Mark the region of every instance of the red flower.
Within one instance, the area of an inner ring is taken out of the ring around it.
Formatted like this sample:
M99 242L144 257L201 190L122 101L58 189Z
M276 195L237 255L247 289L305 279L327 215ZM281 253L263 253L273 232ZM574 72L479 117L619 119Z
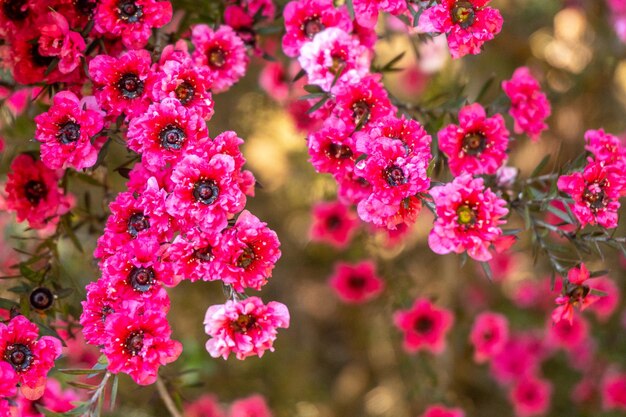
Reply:
M438 308L427 299L423 298L416 300L413 305L409 310L401 310L395 313L393 318L395 326L404 332L404 348L410 353L425 349L437 354L442 352L445 346L445 336L452 326L454 318L451 312L442 308Z
M339 262L335 265L334 273L330 278L330 285L341 300L347 303L363 303L375 298L384 290L384 281L375 274L375 264L371 261L364 261L356 264L350 264Z

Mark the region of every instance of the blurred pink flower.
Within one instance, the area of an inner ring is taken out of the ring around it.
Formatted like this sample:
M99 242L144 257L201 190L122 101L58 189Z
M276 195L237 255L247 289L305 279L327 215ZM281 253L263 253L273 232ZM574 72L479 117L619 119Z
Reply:
M330 278L330 285L341 300L347 303L362 303L377 297L384 290L384 281L375 274L375 264L371 261L364 261L356 264L349 264L341 262L337 263L333 274Z

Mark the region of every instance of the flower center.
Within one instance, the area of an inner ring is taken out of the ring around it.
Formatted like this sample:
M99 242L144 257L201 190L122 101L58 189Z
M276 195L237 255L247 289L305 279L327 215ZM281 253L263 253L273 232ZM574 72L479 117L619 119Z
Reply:
M248 245L246 245L237 260L237 266L244 269L248 269L256 259L256 255L252 247Z
M352 114L354 122L357 126L363 125L369 121L370 115L370 106L365 100L361 100L353 104L352 108L353 112Z
M589 287L585 285L575 285L570 283L566 288L567 289L566 293L569 298L574 302L584 299L588 295L590 291Z
M68 121L61 125L56 136L60 143L66 145L78 141L80 138L80 125L73 121Z
M10 363L17 372L22 372L27 370L32 363L34 359L30 348L23 344L18 343L7 346L4 357L6 361Z
M73 3L77 11L82 15L91 17L95 8L97 5L97 1L95 0L74 0Z
M255 325L256 321L255 317L247 314L241 314L236 320L231 322L231 327L233 331L240 333L246 333Z
M221 48L217 47L212 49L208 53L208 59L210 66L216 68L220 68L224 66L226 62L226 56L224 52Z
M417 333L424 334L429 332L433 327L434 323L431 317L425 316L420 316L415 320L414 324L414 328Z
M465 154L472 155L479 155L485 150L486 146L486 138L482 132L473 132L465 135L465 136L462 140L462 150Z
M41 287L33 290L29 296L29 300L32 307L38 310L45 310L51 307L53 303L54 299L54 294L47 288Z
M457 1L454 6L451 10L451 15L452 21L460 26L464 29L466 29L471 26L474 22L476 17L474 7L469 1L465 1Z
M143 15L143 11L141 6L137 5L134 0L123 0L118 3L118 15L120 19L129 23L134 23L138 22Z
M112 306L106 305L102 307L101 312L101 319L102 323L104 323L108 315L112 314L116 311L111 307Z
M348 280L348 284L351 288L359 290L364 288L366 283L366 281L363 276L354 275L350 276Z
M24 7L26 0L5 0L2 5L2 7L4 14L9 20L14 21L22 21L27 17L28 13L28 9Z
M129 218L127 224L127 231L132 237L136 237L142 231L149 229L150 225L149 221L149 217L144 215L143 213L133 213Z
M34 180L30 180L25 184L24 189L24 193L26 198L31 204L35 206L39 204L42 199L46 196L48 191L46 185L41 181Z
M125 344L125 348L131 356L135 356L139 354L143 348L144 344L144 335L143 331L135 331L130 333L127 338Z
M331 142L328 146L325 152L328 157L336 159L350 159L353 155L352 150L347 146L342 144L338 144Z
M32 61L35 66L42 67L49 67L52 62L53 62L54 58L41 55L39 51L39 46L38 41L32 44L30 51L32 57Z
M195 184L193 190L193 195L196 201L206 205L211 205L216 201L219 196L220 192L219 188L216 182L212 180L208 179L202 179Z
M133 99L139 97L143 93L144 85L137 75L132 73L122 75L118 82L117 86L121 93L124 98L129 99Z
M344 57L340 55L337 54L332 56L332 65L328 69L333 75L337 75L341 73L346 65L346 61Z
M466 205L461 205L457 210L458 224L465 226L471 226L475 223L476 219L476 214L474 210L470 206Z
M605 208L608 204L608 200L604 191L604 187L608 184L606 180L601 180L603 181L591 184L583 194L582 198L590 209L594 213Z
M159 137L161 142L161 146L169 150L180 150L183 146L185 142L186 136L184 131L179 127L175 125L168 125L159 133Z
M337 215L330 215L326 220L326 225L328 229L333 230L339 229L342 223L342 219Z
M175 94L178 100L184 105L191 101L195 93L195 89L193 85L187 81L184 81L177 86L175 90Z
M214 255L212 249L212 247L208 246L207 247L201 248L194 250L193 255L195 258L202 262L209 262L213 260L214 259Z
M383 176L388 184L392 187L398 186L407 183L407 179L402 169L396 165L392 165L383 170Z
M151 288L154 283L155 279L155 273L152 267L145 268L141 267L134 267L131 271L128 276L129 283L134 290L141 292L147 292Z
M308 18L304 20L303 24L301 25L301 29L304 33L309 39L313 39L315 35L325 29L325 27L318 16L314 14L314 16Z

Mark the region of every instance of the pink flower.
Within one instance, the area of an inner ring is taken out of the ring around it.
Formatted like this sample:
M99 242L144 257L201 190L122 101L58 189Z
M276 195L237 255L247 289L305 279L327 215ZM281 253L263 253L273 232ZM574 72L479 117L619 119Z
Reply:
M601 391L603 408L606 410L617 410L626 411L626 373L618 373L610 370L604 377L602 381Z
M577 267L571 268L568 272L568 277L564 282L562 288L562 294L556 298L556 304L559 306L553 310L552 316L552 320L557 323L565 319L572 325L574 313L574 308L577 307L582 311L598 300L598 296L594 294L590 294L591 289L589 285L585 283L591 276L584 263Z
M363 303L371 300L377 297L383 290L385 286L383 279L376 275L375 271L376 267L372 261L364 261L356 264L351 264L340 262L335 264L334 272L329 281L330 285L341 300L347 303Z
M511 80L502 82L502 88L511 101L511 107L508 113L513 117L515 124L514 130L516 134L526 133L534 141L538 140L541 132L548 128L544 121L551 115L551 106L545 95L541 90L539 83L531 74L527 67L520 67L515 71Z
M259 85L264 92L277 102L283 103L289 98L290 90L289 75L281 62L270 62L268 61L264 63L259 75Z
M259 394L235 401L231 405L229 417L272 417L272 413L268 406L264 397Z
M330 92L334 82L356 84L362 78L369 73L371 57L370 51L360 44L358 40L351 35L338 28L328 28L317 34L312 41L307 43L302 46L298 60L302 68L306 71L309 83L319 86L322 90Z
M82 308L80 319L83 335L87 343L98 346L103 345L106 339L105 328L105 324L109 315L113 313L120 303L118 296L112 292L108 280L100 280L89 283L86 287L86 300L81 302Z
M184 406L185 416L190 417L226 417L220 406L217 397L211 394L203 395L192 403Z
M424 412L420 417L465 417L465 414L463 410L459 408L448 408L442 405L435 405L428 406Z
M142 385L149 385L156 381L159 366L168 364L176 360L182 351L182 345L178 342L170 339L171 333L170 327L162 310L145 309L140 303L132 302L127 302L124 309L109 316L105 325L107 337L103 351L109 362L109 371L113 373L123 372L129 374L136 383Z
M176 276L175 281L183 279L193 282L200 280L211 281L218 279L222 276L224 266L222 260L216 257L217 248L223 243L226 244L221 234L208 230L205 232L201 232L196 229L192 229L184 235L178 235L167 249L165 255L165 259L172 265L172 271Z
M503 164L507 157L509 134L502 116L497 114L490 118L487 117L484 109L480 104L476 103L462 108L459 113L459 126L451 124L442 129L438 134L439 140L439 147L448 158L450 170L455 176L465 173L476 175L487 174L494 175Z
M86 45L84 40L80 33L71 30L67 20L62 14L55 12L51 12L46 15L45 23L40 27L41 35L38 41L39 51L43 56L51 57L55 57L59 59L58 66L59 71L64 74L72 73L80 64Z
M560 176L557 183L560 190L570 195L574 201L573 212L583 228L588 224L593 225L597 224L606 228L613 228L617 227L618 218L619 200L622 188L620 178L623 174L596 162L589 162L583 172L574 172L573 174Z
M514 335L512 334L502 350L493 356L490 362L490 370L495 379L502 384L506 384L517 381L524 377L532 376L538 372L540 363L547 351L544 340L537 335L531 334Z
M17 212L17 222L28 221L30 227L34 229L42 229L51 224L56 224L60 216L68 212L71 207L73 199L66 195L58 185L59 177L58 173L45 167L40 161L35 160L29 154L21 154L16 157L11 164L7 178L5 190L7 195L6 202L7 209Z
M288 328L290 319L288 309L284 304L272 301L266 305L257 297L250 297L240 301L227 300L224 305L213 305L207 310L204 322L205 326L205 332L211 337L206 344L206 348L212 357L222 357L226 360L232 351L238 359L242 360L249 356L262 356L266 350L273 351L273 343L276 338L278 328Z
M307 141L310 157L310 161L318 173L330 173L336 178L340 178L353 171L355 161L357 156L355 143L352 134L352 130L340 119L332 117L327 119L322 128L309 134Z
M344 7L335 8L331 0L299 0L288 2L283 11L286 32L282 40L283 52L290 57L297 57L300 53L301 47L307 43L314 39L315 35L327 28L336 27L348 33L352 33L352 23L346 8Z
M217 249L219 259L225 264L220 277L226 284L233 286L234 290L240 292L247 288L252 288L259 291L262 286L266 284L281 254L279 247L280 243L275 232L248 211L244 210L239 216L234 226L225 232L221 244Z
M597 296L597 300L590 306L589 311L595 314L598 319L603 322L606 322L615 311L619 304L620 300L620 289L613 280L605 277L600 277L595 279L594 278L593 289L603 293L603 294Z
M34 404L41 406L50 411L57 413L65 413L72 410L76 407L73 403L77 402L81 400L80 396L72 389L63 390L60 383L54 379L48 379L43 396L36 401L32 401L22 396L18 397L19 417L43 417L44 415L38 411Z
M154 75L150 68L151 64L150 52L144 50L130 51L117 58L106 55L98 55L89 62L89 74L95 86L94 93L100 106L112 116L116 116L124 113L131 117L143 114L151 102L148 95L151 90L154 79Z
M474 357L475 361L480 363L486 361L503 350L508 341L509 331L508 320L504 315L495 313L485 312L477 316L473 325L470 336L470 341L475 348Z
M503 20L499 10L486 6L491 0L443 0L438 4L425 10L419 19L419 29L424 32L446 33L450 52L453 58L459 58L469 54L479 54L484 43L492 39L501 31Z
M588 130L585 134L585 140L586 144L585 149L593 154L594 160L605 165L614 165L618 169L622 171L626 166L626 148L618 137L607 133L602 129L598 130Z
M152 28L159 28L167 24L172 19L172 6L170 1L148 0L101 0L98 5L94 16L95 30L101 34L120 38L125 47L129 49L139 49L145 46L152 33Z
M401 310L394 313L393 320L396 327L404 332L404 340L403 345L406 351L410 353L416 352L420 350L427 350L433 353L438 354L442 352L445 346L445 338L453 323L453 316L451 312L442 308L438 308L427 299L421 298L416 300L411 308L407 310Z
M11 365L18 377L22 392L29 400L36 400L43 395L46 382L46 376L61 353L61 343L57 338L46 336L38 338L39 332L38 327L23 316L16 316L6 324L0 322L0 357Z
M143 115L134 118L130 121L127 134L128 138L127 144L129 148L141 154L143 162L147 168L156 168L175 163L181 159L186 153L187 148L197 146L198 142L208 140L208 133L205 122L198 113L183 106L176 98L165 98L159 103L152 104Z
M245 74L248 63L248 59L245 46L243 42L229 26L222 25L215 31L208 26L203 24L193 26L191 39L195 49L192 56L197 65L206 65L209 69L209 73L213 81L212 90L216 92L226 91L241 78Z
M548 410L550 406L550 399L552 391L552 386L550 382L540 378L532 376L526 376L515 385L510 392L509 397L513 404L516 415L520 417L527 417L545 414Z
M166 98L171 98L176 100L183 106L188 109L196 112L204 119L209 120L213 114L213 101L210 91L213 81L210 74L210 70L206 66L196 65L189 59L179 63L177 60L168 60L161 66L152 90L152 96L155 101L160 101Z
M66 168L71 166L78 170L93 166L97 160L99 149L102 145L101 141L91 142L92 138L102 130L104 122L103 115L99 111L88 109L83 109L83 104L71 91L61 91L54 96L52 105L48 111L35 117L36 127L35 138L42 143L41 148L41 154L42 162L48 167L52 169Z
M406 2L399 0L355 0L353 4L355 17L356 21L361 25L368 28L373 28L377 23L379 11L385 11L394 15L402 14L407 8Z
M466 251L470 257L479 261L487 261L493 258L488 248L503 234L499 226L505 222L502 218L508 213L505 202L489 189L485 189L482 178L472 179L471 175L465 174L454 179L451 183L433 188L431 194L436 204L437 218L428 239L430 248L436 253L443 254L452 252L459 253Z
M310 230L311 240L319 242L325 242L339 249L346 248L358 228L359 223L356 214L349 208L340 202L336 201L334 202L321 202L314 205L312 209L313 215L313 223Z
M15 395L17 391L18 375L15 371L11 363L2 361L4 362L0 362L0 398L11 397Z
M546 323L548 341L554 345L569 350L574 349L589 337L589 327L586 321L581 316L573 316L573 321L562 320L555 323L550 320Z

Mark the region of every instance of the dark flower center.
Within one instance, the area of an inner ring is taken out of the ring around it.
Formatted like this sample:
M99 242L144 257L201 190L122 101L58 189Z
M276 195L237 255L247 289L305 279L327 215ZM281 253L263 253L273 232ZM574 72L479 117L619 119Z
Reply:
M241 333L246 333L255 325L256 321L255 317L247 314L242 314L236 320L231 322L231 329L236 332Z
M607 186L607 181L602 179L602 181L591 184L583 194L582 198L587 204L587 205L594 213L605 208L608 204L608 199L603 188Z
M480 132L473 132L465 135L465 136L462 140L462 149L465 154L472 155L479 155L485 150L486 146L486 137Z
M74 0L73 3L75 7L76 10L81 14L85 16L92 16L94 10L97 5L97 1L93 0Z
M466 29L472 25L476 19L475 12L473 5L468 1L457 1L454 6L451 10L451 15L452 21L460 26L464 29Z
M329 216L326 220L326 226L331 230L337 229L341 226L342 222L342 219L337 215L334 214Z
M364 288L366 283L366 281L364 277L357 275L353 275L348 278L348 285L353 289L359 290Z
M17 372L22 372L27 370L32 363L34 358L31 349L27 346L23 344L18 343L7 346L4 357L6 361L10 363Z
M101 319L102 323L104 323L108 315L112 314L116 311L110 306L106 305L102 307L101 312Z
M432 318L427 316L420 316L415 320L414 324L414 328L417 333L423 334L427 333L433 328L434 324L434 322Z
M59 126L58 132L56 136L60 143L66 145L78 141L80 138L80 125L75 122L70 120Z
M476 218L476 214L474 210L468 205L462 205L457 208L457 214L458 220L457 220L460 225L467 226L471 226L475 224Z
M326 149L325 153L328 157L336 159L347 159L352 158L353 154L352 150L348 146L331 142Z
M387 183L392 187L398 186L407 183L407 179L402 169L396 165L392 165L383 170L383 176Z
M53 303L54 299L54 294L47 288L41 287L33 290L30 295L29 298L30 303L33 308L39 310L45 310L51 307Z
M304 20L303 24L301 25L301 29L304 33L309 39L313 39L315 35L325 29L325 28L319 17L316 15L308 18Z
M133 267L131 271L128 276L129 283L134 290L141 292L147 292L151 288L154 283L155 279L155 273L152 267L145 268L141 267Z
M177 86L175 90L175 94L178 100L184 105L188 103L193 99L195 92L195 88L189 81L184 81Z
M209 65L215 68L220 68L224 66L226 62L226 56L224 52L221 48L217 47L212 49L207 53L208 57Z
M143 92L144 88L144 84L137 75L132 73L128 73L123 75L118 82L117 86L123 97L127 99L133 99L139 97Z
M26 0L5 0L2 5L2 7L4 14L9 20L14 21L22 21L27 17L28 13L28 9L24 7Z
M143 331L135 331L130 333L127 338L125 344L125 348L131 356L135 356L140 353L143 348L144 344L144 335Z
M118 3L118 14L119 18L129 23L135 23L139 21L143 15L143 11L141 6L137 5L134 0L123 0Z
M36 206L44 199L48 192L47 188L44 182L35 180L30 180L25 184L24 189L24 193L26 198L32 205Z
M220 192L219 188L217 184L214 180L206 179L202 179L195 184L193 190L193 195L196 201L206 205L211 205L216 201L219 196Z
M127 231L132 237L136 237L142 231L149 229L150 225L149 221L149 217L144 215L143 213L133 213L129 218L127 224Z
M346 65L346 61L344 57L339 55L333 55L332 58L332 66L328 69L333 75L337 75L341 73Z
M214 259L214 255L212 249L212 247L208 246L207 247L201 248L194 250L193 255L194 257L202 262L209 262L213 260Z
M584 299L588 295L590 291L589 287L585 285L577 285L569 283L566 289L566 293L569 298L574 302Z
M166 149L171 150L180 150L183 146L185 142L186 136L185 132L177 125L167 125L159 134L160 141L162 146Z
M241 255L237 258L237 266L244 269L248 269L256 259L256 254L251 246L248 245L243 248Z
M53 57L44 56L40 54L39 50L39 46L38 41L32 44L30 51L32 57L32 61L35 66L42 67L49 67L52 62L55 61Z
M364 100L360 100L352 105L353 114L352 114L354 122L357 126L361 126L368 122L370 117L370 107L368 103Z

